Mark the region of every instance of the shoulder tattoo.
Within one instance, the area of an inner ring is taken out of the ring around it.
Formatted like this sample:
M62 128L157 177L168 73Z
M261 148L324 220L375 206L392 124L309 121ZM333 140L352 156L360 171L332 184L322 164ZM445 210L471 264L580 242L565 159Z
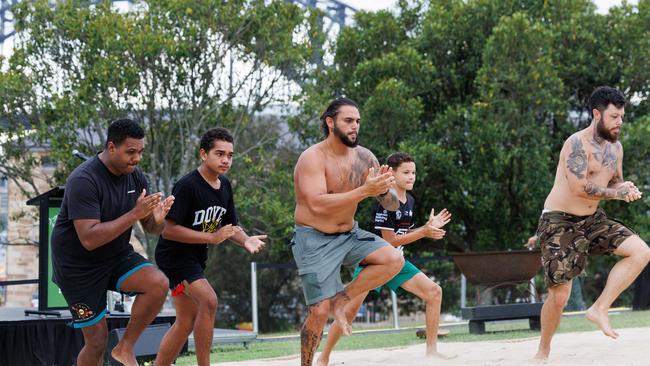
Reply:
M571 152L567 159L567 167L571 173L572 173L579 179L585 178L585 172L587 168L587 156L583 148L582 142L579 137L574 137L571 141Z

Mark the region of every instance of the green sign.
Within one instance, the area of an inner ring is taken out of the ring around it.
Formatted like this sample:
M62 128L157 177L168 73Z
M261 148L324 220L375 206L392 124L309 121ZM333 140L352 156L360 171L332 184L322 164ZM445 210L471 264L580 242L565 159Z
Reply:
M48 220L48 254L47 295L47 308L67 308L68 306L59 288L52 280L53 272L52 263L51 236L60 208L58 207L49 207Z

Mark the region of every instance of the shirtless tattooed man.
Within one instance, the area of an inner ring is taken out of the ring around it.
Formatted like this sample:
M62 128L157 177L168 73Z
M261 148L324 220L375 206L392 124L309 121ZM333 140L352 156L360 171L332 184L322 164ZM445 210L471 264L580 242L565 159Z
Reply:
M608 218L603 210L598 207L600 200L620 200L631 202L640 199L642 194L633 182L623 180L622 166L623 148L618 139L623 122L625 98L619 90L609 87L598 87L588 100L593 119L589 127L575 133L567 139L560 154L554 185L546 200L537 231L538 241L541 247L543 268L549 293L541 312L541 337L536 359L548 359L551 340L560 322L562 312L571 293L572 279L584 271L588 255L616 255L622 257L610 271L604 290L586 313L586 318L598 326L606 336L617 338L618 334L611 328L608 317L608 310L614 301L634 280L650 260L650 250L645 242L629 228L617 221Z
M375 197L386 209L397 210L399 206L397 195L391 187L394 182L392 170L386 166L380 166L372 151L358 145L358 134L360 127L360 113L355 102L346 98L340 98L331 102L321 117L325 139L304 151L299 158L294 171L294 179L296 200L295 219L295 232L291 247L302 281L304 294L309 310L301 332L301 366L311 366L324 327L331 313L345 335L351 334L351 327L346 318L344 307L353 298L385 283L399 272L404 263L402 254L377 235L360 229L354 219L358 203L367 197ZM360 264L366 266L363 272L347 286L343 286L340 274L341 265L354 267Z

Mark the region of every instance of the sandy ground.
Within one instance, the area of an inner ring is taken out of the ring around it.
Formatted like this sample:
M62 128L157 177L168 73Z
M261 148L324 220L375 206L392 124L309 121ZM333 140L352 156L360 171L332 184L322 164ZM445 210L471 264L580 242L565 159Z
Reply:
M333 351L330 365L361 366L391 365L403 366L439 365L450 366L454 365L509 366L538 364L530 361L536 351L539 337L522 339L478 342L444 342L439 344L439 351L448 354L457 354L457 358L451 360L427 359L423 357L425 344L405 347L351 351ZM580 365L633 366L650 365L650 327L645 328L636 328L618 329L620 337L614 340L603 335L600 331L557 334L554 338L551 355L545 365L571 366ZM292 356L268 360L258 360L239 362L218 363L222 366L255 366L259 365L278 366L300 366L299 356Z

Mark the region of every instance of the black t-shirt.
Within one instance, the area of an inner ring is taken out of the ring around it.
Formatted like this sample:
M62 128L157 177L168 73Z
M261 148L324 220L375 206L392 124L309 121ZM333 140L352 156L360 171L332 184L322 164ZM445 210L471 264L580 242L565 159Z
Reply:
M122 255L132 249L129 242L131 235L131 227L125 231L112 241L91 251L83 247L73 224L73 220L84 219L94 219L104 222L115 220L135 207L138 198L144 189L148 188L148 183L143 173L137 167L132 173L117 176L110 172L97 155L77 167L67 179L62 205L53 230L51 239L52 245L52 259L55 270L55 280L57 276L57 268L83 270L87 268L93 268L112 259Z
M221 226L229 224L237 225L238 221L234 204L232 187L228 179L223 176L218 176L221 184L219 189L214 189L200 174L198 170L194 170L183 177L175 183L172 193L176 198L166 218L173 220L177 224L193 230L212 233L217 231ZM196 259L204 263L207 258L207 244L188 244L166 239L160 236L156 249L156 258L159 265L167 267L182 267L184 258Z
M402 235L407 233L413 226L413 213L415 206L415 199L408 193L406 193L406 202L401 202L398 211L390 211L385 209L377 202L374 207L373 212L373 230L377 235L381 237L381 230L390 230L394 231L396 235Z

